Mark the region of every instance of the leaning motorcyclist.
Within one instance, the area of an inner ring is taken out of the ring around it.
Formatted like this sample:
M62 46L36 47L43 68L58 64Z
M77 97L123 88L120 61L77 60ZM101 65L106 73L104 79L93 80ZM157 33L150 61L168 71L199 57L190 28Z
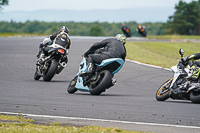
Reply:
M197 80L200 74L200 62L196 62L195 64L191 61L200 59L200 53L196 53L194 54L193 54L187 57L182 57L181 60L185 66L186 65L189 64L190 66L190 70L192 75L188 78L192 80Z
M54 44L59 45L65 48L66 48L66 54L62 60L63 61L66 63L68 62L67 55L69 54L69 50L70 48L71 42L69 38L69 31L67 27L65 26L61 26L59 30L58 29L58 33L54 33L48 37L44 39L42 44L40 44L39 48L40 48L38 56L37 54L38 60L37 65L41 65L43 63L45 55L46 56L48 56L48 52L51 48L51 44L52 45Z
M124 60L125 62L126 53L126 49L124 45L125 45L126 41L126 37L122 34L118 34L113 38L109 38L104 40L100 42L95 43L90 47L88 51L84 53L84 57L86 57L88 64L87 66L88 70L88 71L81 73L80 76L83 76L88 74L92 74L94 71L94 63L100 64L103 60L111 58L120 58ZM97 53L93 53L97 50L100 50L98 49L102 49L102 51Z
M121 29L125 35L127 37L131 37L131 31L129 27L127 27L123 22Z

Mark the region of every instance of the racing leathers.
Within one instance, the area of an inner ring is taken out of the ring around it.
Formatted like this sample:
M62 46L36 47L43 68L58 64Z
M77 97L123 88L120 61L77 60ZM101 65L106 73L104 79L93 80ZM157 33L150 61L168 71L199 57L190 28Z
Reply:
M194 65L192 62L193 60L197 60L200 59L200 53L197 53L193 54L187 57L182 57L181 59L184 64L188 64L189 62L190 66L190 70L192 74L189 78L193 80L197 80L199 78L200 72L200 62L196 62Z
M59 32L61 33L55 33L44 39L42 44L40 44L40 51L38 55L40 56L39 58L39 62L43 63L42 62L41 59L45 57L43 56L48 56L48 52L51 48L51 45L59 45L65 48L66 48L66 55L68 55L69 54L69 50L70 48L71 42L67 33L63 32ZM64 61L66 64L68 61L67 56L65 56L65 58L61 60Z
M123 25L121 29L126 36L127 37L131 37L131 32L130 28L126 27L128 26Z
M100 42L94 43L86 53L84 53L84 57L87 57L88 67L88 71L85 73L92 73L94 65L94 63L100 64L103 60L111 58L120 58L124 60L125 62L126 53L126 49L122 42L114 38L108 38L110 39L106 39ZM94 53L94 52L99 49L101 49L103 50L99 53Z

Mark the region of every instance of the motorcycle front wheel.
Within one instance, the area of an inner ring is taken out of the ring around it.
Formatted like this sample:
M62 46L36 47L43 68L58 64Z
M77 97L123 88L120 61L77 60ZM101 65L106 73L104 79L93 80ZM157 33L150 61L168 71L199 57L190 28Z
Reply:
M53 59L52 58L51 63L48 70L47 71L43 76L43 80L46 81L51 81L51 80L54 76L56 72L58 65L59 62L55 59Z
M112 77L113 77L110 71L106 70L105 70L101 72L100 72L97 77L96 81L91 82L89 89L91 95L99 95L106 90L112 81Z
M172 78L168 80L160 86L156 93L156 99L159 101L164 101L168 99L169 97L169 91L170 89L169 88L172 82L173 78Z
M200 101L200 91L192 91L190 94L190 99L192 102L193 103L198 103L199 105Z
M38 69L36 69L34 76L35 81L36 80L39 80L41 76L39 75L38 74Z
M78 89L74 86L76 86L77 78L77 77L73 79L69 84L67 90L68 93L71 94L75 93L77 90Z

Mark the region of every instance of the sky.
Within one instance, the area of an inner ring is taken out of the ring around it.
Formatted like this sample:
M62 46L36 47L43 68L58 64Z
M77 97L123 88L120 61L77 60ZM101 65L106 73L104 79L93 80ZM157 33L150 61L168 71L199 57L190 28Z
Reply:
M133 8L137 8L142 7L140 8L151 7L165 7L174 8L175 6L179 1L180 0L9 0L9 4L10 5L2 7L4 8L3 12L16 11L32 11L48 9L59 9L78 10L85 10L104 9L109 9L113 10L114 9ZM189 2L194 1L192 0L182 0L188 3ZM196 1L198 0L193 0Z
M175 11L175 5L179 3L179 0L9 0L9 6L3 6L3 9L0 14L0 21L7 21L26 22L27 20L34 21L34 20L51 22L54 21L60 22L63 21L88 22L92 22L96 21L103 22L121 22L136 21L141 23L144 22L166 22L169 16L173 15ZM196 0L181 0L189 3Z

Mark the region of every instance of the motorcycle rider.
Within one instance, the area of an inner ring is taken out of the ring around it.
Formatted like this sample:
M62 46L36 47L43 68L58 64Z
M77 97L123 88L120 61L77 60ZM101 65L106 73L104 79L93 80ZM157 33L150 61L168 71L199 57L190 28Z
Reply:
M54 44L59 45L65 48L66 48L66 55L70 54L69 53L69 49L70 49L71 42L69 38L69 29L65 26L61 26L58 31L58 33L54 33L48 37L44 39L42 44L40 44L39 48L40 48L39 52L37 56L38 57L38 61L36 65L41 65L43 63L45 55L46 56L48 56L48 52L51 48L50 46ZM68 61L67 56L66 56L61 60L64 61L66 64Z
M142 35L142 31L143 33L145 29L145 26L143 26L139 24L138 23L137 28L138 33Z
M192 80L197 80L200 74L200 62L196 62L194 65L192 62L193 60L197 60L200 59L200 53L196 53L194 54L193 54L187 57L182 57L181 60L184 65L190 64L191 67L190 68L192 75L188 78Z
M88 70L88 71L81 73L80 76L83 76L88 74L92 74L94 71L94 63L100 64L103 60L111 58L120 58L124 60L125 62L126 53L126 49L124 45L125 45L126 41L126 37L122 34L117 34L114 38L110 38L103 40L100 42L95 43L90 47L88 51L84 53L84 57L86 57L88 64L87 66ZM100 49L100 47L102 51L99 53L93 53L97 50Z
M131 31L129 27L127 27L123 22L122 27L121 29L126 36L127 37L131 37Z

